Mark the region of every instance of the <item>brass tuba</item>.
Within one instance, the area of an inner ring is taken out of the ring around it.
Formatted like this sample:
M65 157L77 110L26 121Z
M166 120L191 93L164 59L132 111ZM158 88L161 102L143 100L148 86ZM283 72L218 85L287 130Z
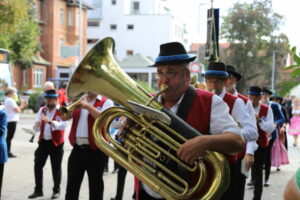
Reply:
M140 180L162 196L168 200L191 199L203 199L207 200L218 199L227 189L229 182L229 167L227 161L221 153L207 151L192 167L177 158L176 152L180 145L189 139L200 135L200 133L166 109L160 103L155 100L124 72L117 64L113 57L114 40L109 37L98 42L87 54L83 59L73 74L67 88L67 94L70 99L77 99L87 92L94 92L105 96L124 107L113 107L104 111L95 122L93 129L94 141L99 148L118 163L136 176ZM125 116L134 125L127 128L123 145L118 142L110 135L109 130L113 121L120 116ZM160 116L166 116L170 120L170 124L162 122L160 117L156 118L148 115L147 113L140 112L129 102L133 102L141 107Z

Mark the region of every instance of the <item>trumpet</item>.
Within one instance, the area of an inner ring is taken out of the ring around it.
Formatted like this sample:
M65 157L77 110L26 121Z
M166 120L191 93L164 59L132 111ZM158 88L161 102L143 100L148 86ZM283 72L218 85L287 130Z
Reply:
M59 109L60 113L63 118L67 118L71 112L72 112L80 106L78 105L82 102L83 98L87 95L84 95L80 97L79 98L68 105L66 106L61 106Z

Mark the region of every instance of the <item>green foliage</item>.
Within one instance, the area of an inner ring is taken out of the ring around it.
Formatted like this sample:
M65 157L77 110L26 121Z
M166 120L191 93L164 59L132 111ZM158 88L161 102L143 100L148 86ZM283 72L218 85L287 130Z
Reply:
M280 96L284 96L288 94L291 90L293 88L299 84L299 81L285 81L287 82L283 82L279 84L278 85L279 90L277 92Z
M155 91L153 88L149 87L147 82L143 81L139 81L139 79L137 82L143 89L149 93L154 93Z
M0 0L0 47L11 50L11 58L13 63L19 66L24 69L29 68L33 65L31 58L38 50L38 46L39 26L33 15L32 8L32 0Z
M28 104L28 108L32 109L34 112L37 112L37 109L36 111L35 106L37 102L37 100L40 94L40 92L37 92L32 94L31 93Z
M296 47L292 47L291 49L291 53L293 57L293 59L295 63L295 64L288 66L285 68L284 69L284 70L288 70L293 69L293 71L291 73L291 78L300 78L300 52L299 55L297 55L296 50L297 50Z
M227 64L234 65L243 76L238 86L240 91L244 91L248 88L250 84L257 83L262 80L264 85L267 86L271 83L272 57L273 52L276 51L276 66L279 66L282 59L288 53L288 38L285 34L275 35L275 31L278 30L283 21L283 17L278 14L273 12L271 4L271 0L254 0L253 3L236 3L229 11L227 16L223 17L224 22L222 23L221 34L222 38L226 39L231 44L225 53L225 57L221 60ZM276 69L277 77L279 69Z

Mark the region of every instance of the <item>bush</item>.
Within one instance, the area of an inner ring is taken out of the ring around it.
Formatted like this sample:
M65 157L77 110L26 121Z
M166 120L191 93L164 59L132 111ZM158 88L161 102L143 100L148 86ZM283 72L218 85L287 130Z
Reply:
M29 99L28 108L32 109L35 113L39 111L37 110L36 110L35 106L37 102L38 98L40 94L40 92L36 92L36 93L31 94Z

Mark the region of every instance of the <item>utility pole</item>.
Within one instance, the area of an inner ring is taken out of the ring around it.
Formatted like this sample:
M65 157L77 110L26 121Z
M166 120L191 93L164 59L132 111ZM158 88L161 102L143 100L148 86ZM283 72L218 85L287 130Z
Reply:
M82 43L82 0L79 0L79 41L78 48L79 54L78 56L80 62L81 59Z
M271 85L272 92L275 92L275 73L276 69L275 71L276 56L276 52L278 51L274 50L273 52L272 59L272 82L271 80L272 84L272 87Z

